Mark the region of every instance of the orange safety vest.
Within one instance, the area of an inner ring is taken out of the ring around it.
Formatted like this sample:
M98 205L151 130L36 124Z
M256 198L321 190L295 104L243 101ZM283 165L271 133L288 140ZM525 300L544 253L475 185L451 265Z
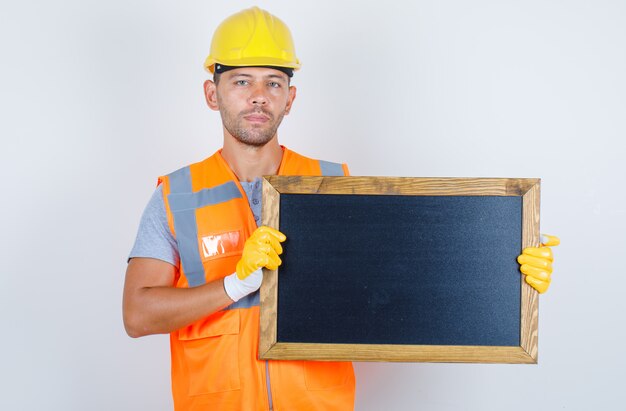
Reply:
M355 380L352 364L347 362L279 361L261 361L257 359L259 334L259 297L257 291L224 309L170 334L172 369L172 386L175 409L179 411L234 410L285 410L354 410ZM257 227L246 196L237 178L218 151L206 160L183 168L159 179L162 185L169 226L177 241L181 258L175 284L177 288L198 286L233 273L241 256L245 241ZM278 175L348 175L347 165L309 159L283 147L283 157Z

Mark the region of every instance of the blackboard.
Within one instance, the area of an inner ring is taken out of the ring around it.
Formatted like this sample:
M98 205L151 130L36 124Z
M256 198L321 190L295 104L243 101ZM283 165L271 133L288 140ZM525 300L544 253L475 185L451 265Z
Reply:
M264 223L280 229L289 238L284 244L283 265L275 272L266 272L261 292L261 332L260 357L267 359L505 362L536 362L536 295L522 280L515 257L538 236L539 181L531 179L433 179L354 177L270 177L264 183Z

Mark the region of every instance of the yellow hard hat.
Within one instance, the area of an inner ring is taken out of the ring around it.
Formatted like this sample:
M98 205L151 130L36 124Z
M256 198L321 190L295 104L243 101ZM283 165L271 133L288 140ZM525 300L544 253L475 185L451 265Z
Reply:
M241 11L225 19L217 28L212 39L210 54L205 61L204 66L209 72L214 73L216 63L227 66L243 67L248 66L272 66L290 68L298 71L301 65L295 54L295 48L289 28L279 19L268 12L257 7L253 7Z

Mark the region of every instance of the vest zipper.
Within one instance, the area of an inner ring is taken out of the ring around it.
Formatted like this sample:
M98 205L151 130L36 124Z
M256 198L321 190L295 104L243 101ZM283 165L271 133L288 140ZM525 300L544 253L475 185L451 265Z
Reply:
M267 360L265 361L266 369L266 383L268 399L269 406L269 410L272 411L273 409L273 404L271 390L271 384L269 370L269 361Z

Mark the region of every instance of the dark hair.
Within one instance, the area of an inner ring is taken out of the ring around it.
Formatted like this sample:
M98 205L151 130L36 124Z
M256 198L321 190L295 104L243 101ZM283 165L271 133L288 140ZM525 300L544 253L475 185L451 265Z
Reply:
M218 85L220 78L222 73L219 73L215 72L213 76L213 82L216 84L214 85Z

